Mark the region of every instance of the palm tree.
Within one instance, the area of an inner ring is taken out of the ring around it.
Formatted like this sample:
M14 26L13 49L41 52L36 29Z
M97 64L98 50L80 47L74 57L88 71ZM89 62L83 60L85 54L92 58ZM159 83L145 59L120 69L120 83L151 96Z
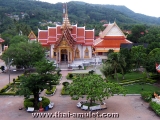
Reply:
M123 75L123 67L124 69L126 65L125 58L119 53L111 53L108 57L108 61L107 59L106 64L111 64L111 65L114 70L114 75L116 75L117 82L119 82L118 78L118 74L117 73L119 69Z
M107 63L105 65L104 63L101 69L100 68L101 73L105 76L106 80L107 83L107 77L112 76L113 78L114 76L113 77L114 72L114 71L111 65L112 64Z

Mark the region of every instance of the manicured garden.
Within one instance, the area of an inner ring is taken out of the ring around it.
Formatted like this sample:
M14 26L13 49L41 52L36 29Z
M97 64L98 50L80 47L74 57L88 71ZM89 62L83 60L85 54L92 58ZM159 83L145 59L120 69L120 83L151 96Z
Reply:
M126 90L126 94L140 94L144 91L149 91L153 93L155 91L160 91L160 88L152 84L134 84L132 85L124 86Z
M5 86L0 90L0 95L19 95L17 91L18 91L19 85L21 84L21 80L19 79L19 75L18 78L12 80L14 81L12 82L9 84L8 84ZM54 82L56 81L52 81L51 84L51 91L50 89L46 89L45 91L46 95L53 95L55 93L56 89L56 85L59 84L59 80L58 81ZM61 77L60 75L59 78L56 79L58 79L62 78Z
M131 72L126 74L125 75L124 79L122 79L122 74L118 74L119 82L120 85L124 86L126 90L126 94L141 94L141 92L146 91L152 91L152 92L156 91L160 91L160 88L154 85L154 83L157 81L151 78L154 78L154 74L153 76L152 74L150 78L144 78L144 76L146 75L141 72ZM83 77L87 75L89 75L89 73L68 73L67 77L65 77L69 80L71 80L77 77ZM118 83L117 82L116 78L109 77L108 76L107 81L112 82ZM65 90L65 86L62 90L61 94L64 95L68 95L68 93L66 89Z
M149 102L149 105L152 110L159 116L160 116L160 91L153 92L147 91L149 92L144 91L146 92L142 92L141 95L142 99L146 102ZM158 96L155 96L156 95Z

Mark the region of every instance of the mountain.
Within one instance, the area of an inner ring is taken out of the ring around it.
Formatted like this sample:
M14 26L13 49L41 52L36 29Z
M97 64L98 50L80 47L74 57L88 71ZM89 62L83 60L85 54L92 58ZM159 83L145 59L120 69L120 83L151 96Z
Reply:
M148 24L156 24L160 25L160 16L159 18L145 15L143 14L136 13L131 10L128 8L124 6L109 5L104 6L107 8L114 9L115 10L123 13L132 19L133 19L140 22Z
M0 33L2 33L7 30L9 29L13 30L13 28L17 30L18 32L25 24L25 30L30 27L34 32L38 32L37 31L38 28L43 29L47 29L47 26L54 26L53 22L58 22L58 23L62 22L62 9L63 3L50 4L50 3L38 1L39 0L0 0ZM84 2L72 1L67 3L68 9L68 14L71 24L78 24L78 26L83 26L85 25L87 29L91 29L95 28L97 34L100 30L104 29L103 28L103 24L116 21L118 25L119 25L125 29L130 29L132 25L137 24L156 25L160 25L160 18L157 18L144 15L135 13L126 7L124 6L107 5L89 4ZM28 34L28 32L25 33Z

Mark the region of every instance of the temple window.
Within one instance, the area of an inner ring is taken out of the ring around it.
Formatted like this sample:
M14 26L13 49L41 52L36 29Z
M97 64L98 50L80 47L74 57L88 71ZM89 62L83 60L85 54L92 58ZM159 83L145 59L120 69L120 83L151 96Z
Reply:
M75 51L75 58L80 58L80 53L78 47L77 47Z
M98 52L98 55L102 55L102 52Z
M84 58L89 58L89 51L87 47L86 47L85 52L84 56L85 54Z

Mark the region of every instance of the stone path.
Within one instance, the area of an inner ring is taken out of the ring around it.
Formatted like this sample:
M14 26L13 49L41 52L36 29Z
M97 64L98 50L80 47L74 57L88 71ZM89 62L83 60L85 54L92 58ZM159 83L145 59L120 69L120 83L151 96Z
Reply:
M24 98L23 96L0 96L0 120L34 120L32 119L41 120L53 120L51 119L58 120L104 120L108 119L115 120L159 120L160 118L152 111L147 107L149 107L148 103L144 102L139 95L135 96L116 96L118 95L108 98L110 99L103 100L105 101L107 105L107 109L94 112L94 113L99 112L100 114L103 113L119 113L119 118L72 118L74 117L68 118L33 118L31 113L26 112L25 109L19 111L19 107L23 106L23 102ZM57 86L57 90L54 96L47 97L51 100L51 101L55 103L55 104L54 108L48 111L45 111L45 113L54 113L58 111L64 113L69 113L67 112L74 113L87 113L90 111L84 111L76 107L77 102L84 99L82 99L82 98L78 100L71 100L71 96L62 96L60 95L62 87L62 84L58 85ZM4 85L8 83L8 74L6 74L0 73L0 89ZM61 82L68 81L70 80L66 80L65 76L67 75L68 71L62 71L63 76ZM19 73L12 73L11 75L12 77L16 77ZM71 71L74 72L89 72L87 71L79 70L77 71Z

